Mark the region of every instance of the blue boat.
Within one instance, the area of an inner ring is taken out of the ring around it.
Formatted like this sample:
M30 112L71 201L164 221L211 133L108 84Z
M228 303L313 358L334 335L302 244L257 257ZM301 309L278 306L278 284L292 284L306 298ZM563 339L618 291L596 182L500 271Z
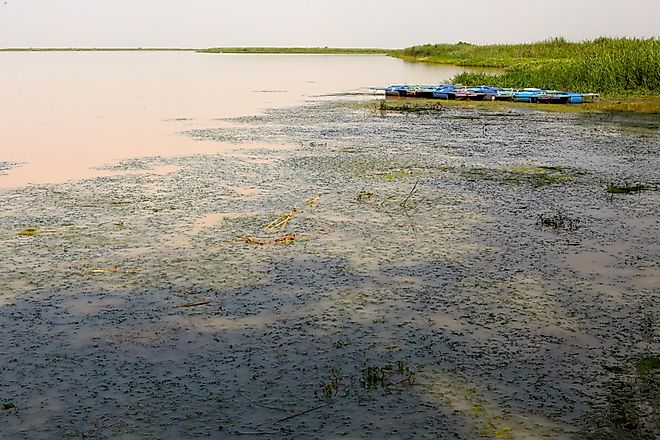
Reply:
M456 90L454 85L450 84L446 85L443 85L436 87L433 93L433 98L437 99L452 100L456 98Z
M410 86L404 85L391 85L385 89L385 92L386 96L401 96L401 91Z
M437 87L435 86L418 86L415 91L416 95L415 96L422 98L434 98L434 94Z
M390 85L385 90L386 96L430 98L448 100L479 100L510 101L532 103L563 104L580 104L599 96L598 94L569 92L536 88L525 88L521 89L503 88L485 85L467 87L453 84L443 84L438 86L418 85L399 85Z
M547 94L545 90L536 88L526 88L520 91L513 93L513 99L515 102L519 102L534 103L538 102L539 97Z
M561 93L547 93L549 94L542 95L537 98L537 102L543 104L567 104L569 100L569 96Z
M564 93L569 97L568 102L568 103L573 104L581 104L585 102L584 95L583 95L579 93L575 93L571 92L572 93Z
M584 95L579 93L558 91L549 91L546 95L538 96L538 103L559 104L581 104L585 102Z
M497 91L497 93L493 98L493 100L500 101L512 101L514 96L514 93L518 91L519 90L508 88L502 88Z
M473 87L468 87L468 90L478 95L478 100L494 100L498 93L501 89L500 88L484 85Z

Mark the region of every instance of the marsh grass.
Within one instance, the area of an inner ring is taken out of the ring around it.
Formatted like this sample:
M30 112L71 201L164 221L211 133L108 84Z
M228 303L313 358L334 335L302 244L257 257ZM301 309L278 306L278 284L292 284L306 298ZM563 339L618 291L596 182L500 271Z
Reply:
M509 45L474 45L466 43L416 46L405 49L394 55L409 60L466 66L499 67L507 69L503 74L464 73L456 76L452 81L466 85L489 84L502 87L536 87L585 92L594 92L613 95L652 94L660 93L660 40L656 38L642 39L620 38L616 39L602 38L577 43L569 42L561 37L536 43Z

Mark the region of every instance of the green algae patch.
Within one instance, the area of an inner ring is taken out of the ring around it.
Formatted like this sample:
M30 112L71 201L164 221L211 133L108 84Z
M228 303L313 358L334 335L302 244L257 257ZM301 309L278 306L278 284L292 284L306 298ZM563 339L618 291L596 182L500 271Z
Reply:
M514 172L529 173L545 173L553 171L558 171L562 170L558 167L542 166L519 166L510 168L510 171Z
M391 182L395 180L407 178L412 177L417 177L421 175L420 171L413 170L395 170L388 172L379 172L375 174L375 176L384 180Z
M573 179L577 177L577 175L565 172L562 168L550 166L520 166L508 169L511 173L523 175L535 187L541 187L560 183L563 181Z
M656 356L646 356L635 363L635 367L638 373L647 373L656 370L660 369L660 357Z
M641 191L645 189L642 185L635 185L631 186L623 185L609 185L606 190L608 194L629 194Z
M546 166L517 166L502 169L494 168L477 167L461 170L460 174L471 180L493 181L501 184L518 185L525 185L537 188L553 185L562 184L569 180L577 178L577 174L568 172L560 167Z
M35 228L29 227L31 228L26 228L17 233L17 235L24 236L34 236L38 234L37 228Z
M511 426L506 425L505 420L500 417L494 416L487 420L479 431L479 435L481 438L500 439L513 439L512 430L513 430Z

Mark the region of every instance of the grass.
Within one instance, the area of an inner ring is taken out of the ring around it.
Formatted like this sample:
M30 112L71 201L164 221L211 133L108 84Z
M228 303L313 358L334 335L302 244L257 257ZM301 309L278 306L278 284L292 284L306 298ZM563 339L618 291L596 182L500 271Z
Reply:
M342 48L320 47L218 47L199 50L200 53L220 53L243 54L378 54L387 55L396 52L390 49L368 48Z
M466 73L457 75L452 81L468 85L487 84L504 87L536 87L585 92L593 92L616 96L647 95L660 93L660 39L602 38L577 43L569 42L561 37L536 43L509 45L474 45L466 43L414 46L392 54L407 60L465 66L497 67L504 68L505 72L501 74Z

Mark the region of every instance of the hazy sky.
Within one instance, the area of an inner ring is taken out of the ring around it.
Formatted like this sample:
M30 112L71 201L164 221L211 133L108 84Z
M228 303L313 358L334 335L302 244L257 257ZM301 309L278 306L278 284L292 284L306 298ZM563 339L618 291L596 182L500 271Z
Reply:
M496 43L534 41L561 35L573 41L602 36L660 36L660 0L331 0L7 0L0 0L0 47L138 47L295 46L380 47L396 48L425 43L468 41L476 43Z

